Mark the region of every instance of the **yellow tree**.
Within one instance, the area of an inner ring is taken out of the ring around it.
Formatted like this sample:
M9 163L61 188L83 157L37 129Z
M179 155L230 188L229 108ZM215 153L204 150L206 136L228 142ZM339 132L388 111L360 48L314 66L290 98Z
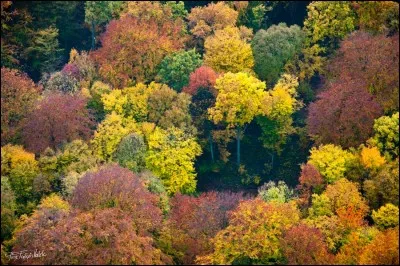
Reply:
M237 164L240 165L240 137L243 132L243 126L252 121L255 116L262 113L262 101L266 94L266 84L253 77L246 73L241 72L236 74L228 72L216 81L215 89L218 91L215 106L208 110L211 119L216 124L222 121L226 122L229 127L236 127L237 151Z
M204 64L211 67L218 72L231 72L236 73L242 71L249 71L254 65L254 60L251 45L245 41L246 37L240 36L244 34L238 28L232 27L226 27L225 29L216 31L215 34L209 37L205 41L205 48L206 52L204 58Z
M118 145L122 139L130 133L135 132L140 132L140 130L134 119L130 118L125 118L113 111L112 113L107 115L105 119L98 127L91 142L93 146L95 154L101 159L105 161L111 161L113 153L117 150Z
M209 255L197 258L197 262L208 264L221 264L246 263L264 264L281 262L283 256L279 240L282 236L284 231L294 225L299 221L300 214L294 202L284 203L271 202L267 203L259 198L241 202L231 216L228 227L219 232L212 241L214 245L214 252Z
M146 165L148 169L161 178L169 194L175 194L176 192L191 193L195 191L196 185L194 163L195 157L201 154L201 148L194 138L185 134L185 132L180 129L175 127L171 127L166 130L156 127L154 131L150 133L147 140L148 144L148 153L146 159Z

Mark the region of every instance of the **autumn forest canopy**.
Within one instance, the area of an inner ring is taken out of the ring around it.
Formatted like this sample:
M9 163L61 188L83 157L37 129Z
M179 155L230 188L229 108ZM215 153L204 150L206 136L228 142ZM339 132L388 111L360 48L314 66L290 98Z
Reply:
M320 265L399 264L399 4L394 1L137 1L1 1L1 263L13 265L50 264L210 265L215 264L242 265L263 264Z

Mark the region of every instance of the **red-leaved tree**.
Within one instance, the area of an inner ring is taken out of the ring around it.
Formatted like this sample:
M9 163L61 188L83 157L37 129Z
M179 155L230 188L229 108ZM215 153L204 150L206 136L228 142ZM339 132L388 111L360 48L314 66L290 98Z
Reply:
M78 95L70 95L57 93L53 93L48 95L42 100L38 104L37 108L28 114L26 124L24 125L23 140L28 150L37 153L44 151L48 147L55 149L65 142L69 142L76 139L80 139L87 140L91 136L93 124L92 116L86 108L86 99Z
M374 120L383 114L382 108L372 95L365 89L366 83L361 80L355 80L346 79L342 80L337 80L329 84L327 90L319 94L317 101L310 104L308 117L307 119L308 131L317 144L325 144L330 143L340 145L345 148L355 147L366 141L372 135Z
M208 192L202 194L198 197L178 194L173 197L171 201L172 206L168 223L171 236L172 248L184 254L177 259L184 264L194 264L197 255L204 255L208 253L212 250L212 244L210 240L222 229L227 226L228 220L228 211L234 209L238 204L244 198L242 193L221 192Z
M210 67L206 66L202 66L198 68L197 68L194 72L190 74L189 82L188 86L184 87L182 91L191 95L196 95L199 89L203 88L208 90L214 94L215 96L216 92L214 88L214 87L217 77L218 79L218 74Z
M328 249L323 236L319 229L300 224L291 228L286 232L281 240L281 245L285 256L289 265L310 265L315 264L317 265L326 264L328 265L332 263L334 256L328 252Z

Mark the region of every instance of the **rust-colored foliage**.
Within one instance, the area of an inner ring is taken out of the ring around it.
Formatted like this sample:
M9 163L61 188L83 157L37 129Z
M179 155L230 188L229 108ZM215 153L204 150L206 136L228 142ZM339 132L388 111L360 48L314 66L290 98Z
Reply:
M377 235L372 242L367 245L364 249L360 257L359 264L376 265L399 265L399 227L395 227L397 228L390 229Z
M315 190L320 189L323 185L324 182L322 177L316 167L311 164L306 164L301 166L301 174L299 178L299 183L301 183L297 186L297 190L299 190L301 203L307 206L311 205L311 196L313 192L317 192L313 190Z
M287 260L288 264L293 265L330 264L332 263L333 255L328 252L327 246L324 242L324 237L319 229L302 224L293 227L285 233L281 240L281 244L283 249L283 252Z
M93 124L92 117L86 107L86 99L78 95L70 95L57 93L53 93L48 95L38 103L36 110L32 111L27 117L27 122L24 127L23 138L25 144L28 150L37 153L44 151L48 147L55 149L65 142L69 142L76 139L81 139L86 140L91 136Z
M375 97L366 90L366 83L360 80L347 80L337 80L328 85L328 89L318 95L318 100L310 104L307 122L309 134L313 137L317 144L323 144L330 143L340 145L345 148L357 146L364 142L372 135L373 131L374 120L382 115L382 109L379 103L376 102Z
M159 200L157 195L153 194L146 189L142 181L139 177L127 169L116 165L108 165L95 172L89 172L79 180L74 192L72 199L72 206L85 211L100 208L105 208L118 207L129 214L133 219L135 230L144 233L155 230L161 224L161 211L157 206Z
M156 67L166 55L182 48L185 39L182 33L182 24L180 20L175 21L171 20L160 24L153 20L141 20L128 14L120 19L111 21L108 26L106 31L101 38L102 47L93 53L95 59L99 66L99 72L102 77L114 87L121 88L140 82L144 82L152 80L156 73Z
M40 233L28 230L24 231L17 236L20 243L13 248L16 252L24 250L31 251L37 249L45 252L46 256L25 260L17 261L17 263L28 264L61 264L65 265L76 264L84 265L89 264L98 264L103 265L114 264L136 264L141 265L164 264L171 263L171 260L158 249L154 247L152 238L138 234L134 227L131 216L127 213L117 208L110 208L101 210L97 209L89 212L75 212L59 221L53 226L40 231ZM42 222L48 222L52 220L47 218Z
M195 197L179 194L174 196L171 201L170 224L172 247L176 250L185 253L180 259L183 264L194 264L197 255L205 255L212 251L212 244L210 240L222 229L226 226L228 221L227 212L235 208L238 204L244 198L242 193L222 192L213 192L202 193L199 197Z
M41 89L37 86L34 83L27 75L16 70L6 68L2 67L1 70L1 146L11 141L17 141L20 135L24 119L29 112L34 108L34 104L38 97Z
M336 212L340 222L345 228L353 229L357 229L365 224L365 222L363 218L365 215L365 211L362 209L358 209L353 206L349 206L345 207L337 208Z
M384 34L374 36L364 32L359 31L351 35L341 42L341 46L337 55L328 64L328 72L332 74L335 79L342 81L349 78L354 81L353 85L362 83L362 88L377 96L377 101L381 104L385 111L393 111L399 108L398 102L399 94L399 73L398 69L399 63L399 34L389 37ZM346 115L355 120L359 120L350 114Z
M215 96L216 92L214 88L214 87L217 77L218 79L218 74L210 67L206 66L202 66L198 68L197 68L194 72L190 74L190 77L188 86L184 87L182 91L191 95L196 95L199 89L206 89L213 93Z

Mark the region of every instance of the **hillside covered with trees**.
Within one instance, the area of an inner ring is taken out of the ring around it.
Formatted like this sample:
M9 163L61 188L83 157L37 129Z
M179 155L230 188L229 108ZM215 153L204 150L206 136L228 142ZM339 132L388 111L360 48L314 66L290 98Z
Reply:
M137 1L1 1L1 263L14 265L49 264L124 264L139 265L230 264L351 265L399 265L399 3L392 1Z

